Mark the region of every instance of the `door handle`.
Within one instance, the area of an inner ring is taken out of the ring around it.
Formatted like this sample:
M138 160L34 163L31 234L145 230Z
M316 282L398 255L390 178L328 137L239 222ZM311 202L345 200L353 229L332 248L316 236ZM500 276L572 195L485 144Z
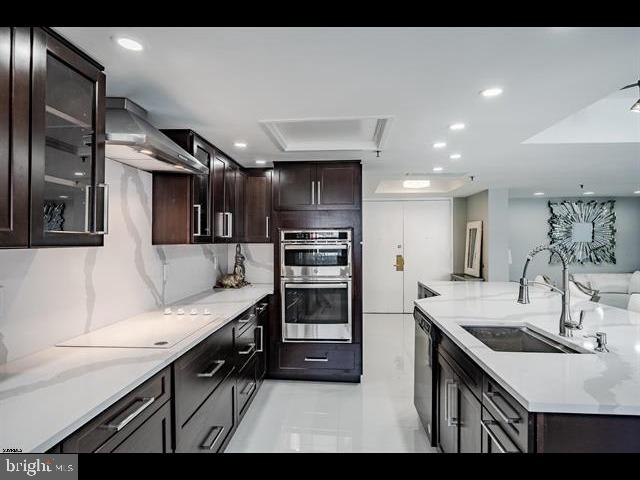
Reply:
M267 216L265 217L266 223L266 232L265 236L266 238L270 238L269 220L269 216Z
M315 203L315 182L313 181L311 181L311 205L314 205Z
M210 431L205 440L200 446L201 449L212 450L216 444L221 435L224 430L224 426L214 426Z
M218 360L214 362L214 368L207 372L199 373L197 375L198 377L203 378L211 378L225 365L226 361L224 360Z
M155 401L155 397L140 397L135 400L132 404L119 415L114 418L108 423L102 426L103 429L119 431L141 414L146 409ZM114 420L123 414L129 411L136 403L141 403L139 407L135 409L128 415L124 417L121 421L117 423L113 423Z
M445 384L445 416L448 426L455 426L459 424L459 420L457 417L457 383L448 379Z
M317 183L317 204L320 205L321 203L321 183L319 180Z
M194 204L194 208L197 212L196 215L196 220L197 230L194 234L194 236L201 236L201 226L202 228L201 221L201 210L202 208L200 204Z
M248 344L249 346L244 350L239 350L237 353L241 355L248 355L252 353L256 348L256 344L254 343L250 343Z
M394 266L396 269L396 271L404 271L404 260L403 255L396 255L396 262Z

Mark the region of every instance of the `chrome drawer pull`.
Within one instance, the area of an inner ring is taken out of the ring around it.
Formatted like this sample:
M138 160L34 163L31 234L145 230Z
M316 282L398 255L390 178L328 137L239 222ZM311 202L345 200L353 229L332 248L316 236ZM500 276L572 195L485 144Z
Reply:
M493 421L491 421L481 420L481 425L483 429L494 443L495 443L497 447L501 453L509 453L505 448L500 442L496 436L491 430L488 425L493 424Z
M244 350L242 350L238 351L238 354L243 355L248 355L252 353L255 349L256 345L255 343L250 343L248 347Z
M328 362L328 357L305 357L304 361L307 362Z
M496 410L499 416L508 424L515 424L520 422L521 418L518 416L514 416L510 417L502 410L499 407L493 400L491 397L496 396L500 396L500 394L496 392L490 392L488 393L483 393L483 398L492 408Z
M116 424L112 423L107 423L99 428L110 430L119 431L132 421L139 415L155 401L155 397L142 397L136 399L129 407L112 419L113 420L119 417L130 408L138 402L143 402L140 406L124 418L123 420Z
M457 396L458 386L456 382L449 380L445 381L445 418L449 427L453 426L457 426L459 422L457 415L458 408L457 401ZM453 394L450 392L453 391Z
M237 323L244 324L248 323L256 317L255 313L252 313L246 317L237 321L239 322Z
M222 426L214 426L210 431L206 438L204 442L200 447L202 449L212 450L217 442L217 441L223 432L225 428Z
M256 311L259 313L261 313L265 311L268 306L268 303L262 303L256 307Z
M224 360L218 360L214 362L215 367L211 370L207 372L199 373L197 375L198 377L203 378L210 378L212 377L225 365L226 361Z
M250 383L246 385L240 393L241 395L245 395L250 396L250 395L255 387L255 382L250 382Z

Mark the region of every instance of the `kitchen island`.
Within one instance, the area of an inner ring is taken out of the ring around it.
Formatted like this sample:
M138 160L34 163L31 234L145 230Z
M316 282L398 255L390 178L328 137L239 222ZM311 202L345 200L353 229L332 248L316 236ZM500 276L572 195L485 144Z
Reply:
M572 302L572 316L577 319L583 310L583 329L573 331L573 337L558 337L558 325L561 308L560 296L543 287L531 288L531 304L517 304L518 284L505 282L424 282L420 290L431 296L416 300L416 309L435 326L437 359L434 365L434 426L433 442L445 451L484 450L486 442L498 437L503 439L497 450L511 450L504 445L513 443L516 451L640 451L640 436L636 433L640 427L640 314L587 301ZM526 326L580 353L543 353L495 351L462 327L473 325L505 325ZM472 393L465 400L476 398L478 405L477 427L464 419L465 393ZM596 341L590 337L597 332L606 332L609 352L595 352ZM453 371L447 379L451 365ZM481 440L475 441L476 433Z

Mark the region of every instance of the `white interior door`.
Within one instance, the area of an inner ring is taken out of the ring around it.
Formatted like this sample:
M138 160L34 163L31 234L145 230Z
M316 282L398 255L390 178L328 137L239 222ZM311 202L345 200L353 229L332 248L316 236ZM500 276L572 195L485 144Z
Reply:
M413 303L417 296L417 282L432 280L449 280L452 272L452 221L451 202L447 200L435 200L431 201L409 201L403 202L404 261L404 312L409 313L413 311Z
M413 303L417 296L417 281L448 280L452 271L452 233L451 202L447 200L429 200L425 201L405 201L363 202L363 304L365 313L412 313ZM404 271L396 270L396 255L402 255L404 262Z
M403 311L403 271L397 271L395 265L397 255L403 255L402 231L403 227L402 202L363 202L363 308L365 313L397 313Z

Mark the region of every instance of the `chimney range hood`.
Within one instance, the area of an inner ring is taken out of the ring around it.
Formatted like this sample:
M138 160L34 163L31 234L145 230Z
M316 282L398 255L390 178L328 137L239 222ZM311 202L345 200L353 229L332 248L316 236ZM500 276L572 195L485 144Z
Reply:
M197 174L209 174L209 169L194 157L149 123L147 111L127 98L119 97L107 97L106 102L106 157L145 171L168 171L176 173Z

